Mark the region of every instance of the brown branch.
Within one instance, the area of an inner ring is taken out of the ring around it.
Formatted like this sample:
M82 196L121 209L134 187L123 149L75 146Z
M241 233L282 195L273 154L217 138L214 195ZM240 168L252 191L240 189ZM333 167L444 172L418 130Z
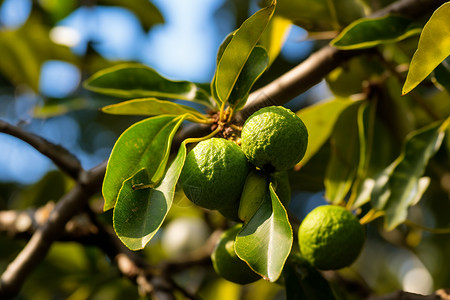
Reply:
M45 256L51 245L62 233L65 225L86 203L91 195L100 188L106 165L105 163L88 172L82 170L78 161L69 153L43 139L31 134L26 133L18 128L0 120L0 132L4 132L20 138L54 161L56 165L73 177L78 179L77 185L59 201L46 223L38 228L26 246L2 275L0 285L0 297L4 298L13 296L18 293L26 278L34 268ZM310 88L319 82L332 70L347 60L364 52L356 51L343 51L327 46L312 55L301 64L270 84L252 93L245 107L237 116L238 120L244 120L247 116L260 107L274 104L281 105ZM445 0L401 0L374 14L371 16L380 16L390 13L396 13L412 17L421 16L442 5ZM198 131L200 127L191 128L188 132L191 136ZM178 141L187 137L183 131L179 136ZM157 290L162 292L165 287L162 283ZM170 299L165 293L161 298Z
M74 188L62 197L50 214L48 220L36 230L28 243L15 259L9 264L6 270L2 275L0 285L0 298L4 299L12 297L18 293L29 274L33 271L36 266L46 255L52 243L62 235L66 224L87 202L92 195L98 191L104 176L105 168L103 164L87 172L80 172L79 181Z
M210 255L218 236L217 232L213 233L207 243L196 252L182 259L157 266L150 265L134 252L126 248L112 230L104 228L97 220L94 213L88 208L87 213L76 214L66 225L57 240L77 242L87 246L95 246L101 249L115 264L122 275L137 285L139 291L142 296L152 295L155 299L174 299L173 291L178 290L189 299L199 300L199 297L178 284L171 278L173 274L201 264L210 264ZM21 238L30 239L40 226L46 223L55 205L52 201L44 206L34 210L30 209L19 211L0 211L0 232L5 234L12 238Z
M54 144L47 140L34 134L27 132L16 126L10 124L1 120L0 121L0 132L5 133L20 139L33 147L45 156L52 160L60 169L76 180L78 179L78 177L82 170L82 167L78 159L74 156L66 149L58 145Z
M242 110L238 112L236 118L239 122L243 121L255 111L265 106L272 105L283 105L295 97L304 92L318 83L329 73L346 61L354 57L368 52L367 51L357 50L350 51L346 50L339 50L330 46L326 46L321 49L310 56L303 62L269 84L251 93L245 106ZM370 18L384 16L388 14L401 14L412 18L423 15L436 9L441 5L447 1L443 0L400 0L379 11L376 12L369 16Z
M196 266L210 263L210 255L219 237L223 231L219 230L214 231L206 243L195 252L174 261L169 261L156 266L149 265L144 259L125 247L115 234L98 223L94 214L88 209L88 217L84 214L77 215L69 221L65 227L64 234L59 237L58 241L75 241L87 245L99 247L116 265L121 274L137 285L141 296L151 295L157 299L174 299L173 290L179 290L187 299L200 300L199 296L189 291L174 281L171 275ZM14 237L20 237L29 238L37 228L36 224L45 223L45 218L53 207L51 203L47 205L36 210L14 211L0 211L0 231ZM450 300L450 293L442 288L431 295L421 295L403 291L399 291L386 295L373 295L366 299L371 300ZM370 290L356 282L345 281L335 272L324 272L324 276L329 280L337 281L351 291L361 290L358 294L367 296Z

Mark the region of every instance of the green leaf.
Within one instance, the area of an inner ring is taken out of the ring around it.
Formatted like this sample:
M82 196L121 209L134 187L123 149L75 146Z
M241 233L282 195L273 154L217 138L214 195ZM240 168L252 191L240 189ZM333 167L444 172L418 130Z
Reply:
M240 74L245 64L269 22L273 14L275 7L275 0L268 6L258 11L244 22L234 34L224 50L216 69L215 78L215 89L219 102L223 103L227 101Z
M334 47L345 50L370 48L381 44L394 43L420 33L421 29L414 25L413 20L401 16L389 15L379 18L361 19L354 22L348 26L334 39L329 43Z
M442 86L449 92L450 92L450 60L449 58L445 59L442 63L438 65L434 71L434 76L437 82Z
M404 147L400 156L378 176L372 195L372 204L376 209L385 211L385 228L390 231L407 219L407 209L417 201L417 195L424 191L420 187L420 179L425 170L429 160L437 151L441 144L447 128L450 122L450 117L445 122L437 122L411 133L405 141Z
M39 81L40 69L43 63L48 60L61 60L75 64L77 63L77 59L68 47L56 44L50 39L48 28L42 24L40 15L33 11L25 24L16 30L0 30L0 72L15 85L25 84L37 93L39 90Z
M256 46L251 53L242 70L234 86L230 96L228 100L228 103L237 110L245 105L246 102L251 89L253 85L266 69L269 62L269 58L267 52L264 48L260 46Z
M221 59L226 48L233 38L237 30L235 30L227 35L226 37L219 47L216 59L216 65L219 65L219 63ZM217 71L214 75L210 85L211 93L217 105L220 107L222 103L217 93L216 84L216 77Z
M186 119L190 121L201 123L207 123L208 119L207 117L191 107L187 106L164 100L160 100L155 98L142 98L121 102L121 103L109 105L102 108L102 111L109 114L128 115L135 115L148 116L163 115L177 116L186 114Z
M103 183L102 191L105 201L104 209L105 211L114 207L120 189L124 181L132 176L140 169L146 168L150 178L151 182L155 183L159 181L163 174L168 158L173 137L175 133L186 116L173 117L175 116L158 116L141 121L128 128L119 138L113 148L107 167L105 177Z
M129 249L134 250L143 249L159 229L172 205L175 193L175 188L185 161L186 153L185 143L182 143L174 160L165 173L163 178L156 187L150 188L134 189L134 187L151 183L149 174L145 168L141 169L132 177L124 182L119 194L117 202L114 208L113 221L114 228L118 237Z
M268 194L267 199L259 208L249 222L245 224L236 238L235 245L236 254L243 260L257 273L270 282L275 282L280 276L287 258L291 250L293 242L293 234L291 226L288 219L287 213L274 191L273 185L270 183L269 188L270 198Z
M239 219L245 222L248 222L259 208L264 201L267 200L268 190L268 179L266 175L262 172L253 171L247 176L246 180L241 197L238 213Z
M369 107L366 108L363 116L360 115L358 120L360 131L360 139L361 143L360 152L360 161L356 179L354 183L350 200L353 204L351 208L355 209L370 201L371 194L374 187L376 177L395 159L395 155L399 152L386 126L374 117L376 108L373 102Z
M198 102L204 105L212 105L203 99L196 99L197 86L194 83L186 81L174 81L164 78L151 68L140 64L132 63L125 63L102 70L94 74L84 82L84 87L89 90L95 92L112 96L129 99L134 98L151 97L175 99Z
M360 0L333 1L327 0L278 0L275 14L289 19L293 21L293 23L311 32L315 32L335 30L339 30L343 26L347 25L353 21L364 16L364 6ZM262 2L268 2L267 0Z
M297 167L300 167L306 164L321 148L330 136L337 120L342 111L354 102L349 99L341 98L336 98L329 101L321 102L303 109L296 113L304 122L308 130L309 136L315 137L308 142L308 146L304 157Z
M283 271L284 275L286 290L286 300L310 299L331 300L335 300L336 298L327 280L324 279L320 272L298 254L296 255L291 255Z
M150 1L146 0L129 0L125 1L119 0L98 0L98 4L102 5L106 5L124 7L128 9L134 13L139 19L144 29L144 30L148 31L152 26L160 23L164 23L163 17L157 8Z
M334 204L339 204L343 202L352 185L353 181L355 177L359 159L359 145L358 132L357 115L360 102L356 102L346 108L340 115L337 121L330 141L331 145L331 156L327 168L324 181L326 190L325 197Z
M413 89L429 75L444 59L450 55L450 24L449 20L450 12L450 2L447 2L437 9L425 25L421 34L418 45L418 48L413 56L409 69L405 83L402 90L402 94L405 95Z
M292 24L291 20L278 16L274 15L271 20L267 28L261 37L259 44L264 47L267 51L269 56L269 67L280 53L288 34Z

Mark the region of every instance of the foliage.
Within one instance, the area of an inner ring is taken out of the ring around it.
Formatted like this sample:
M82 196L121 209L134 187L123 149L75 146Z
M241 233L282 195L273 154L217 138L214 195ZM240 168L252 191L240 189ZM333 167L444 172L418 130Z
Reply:
M227 36L218 49L214 76L209 84L172 80L161 75L154 69L136 62L112 63L95 54L88 69L90 76L82 83L89 100L101 102L101 119L121 115L120 128L110 119L104 123L120 133L111 151L102 185L103 209L99 222L113 228L120 241L132 251L138 250L153 263L171 259L160 252L158 234L171 219L190 214L207 219L211 230L234 228L236 221L188 203L178 183L188 152L195 143L217 136L239 143L242 124L236 117L241 111L248 115L252 92L285 71L280 53L287 30L293 24L305 27L311 39L325 36L327 41L315 40L316 46L354 55L324 77L332 99L312 99L311 103L291 106L306 125L310 137L304 158L288 173L294 197L285 201L276 180L278 174L268 174L255 168L247 177L236 213L242 224L234 240L235 255L263 279L249 286L249 295L260 299L282 286L287 299L340 299L340 292L348 295L352 293L315 269L302 255L297 244L297 232L306 208L305 191L317 193L329 204L342 206L353 212L367 229L369 241L365 247L370 249L372 236L388 240L391 233L401 237L393 242L412 249L421 243L444 256L450 247L449 242L421 236L417 229L448 233L448 184L450 145L449 59L450 3L445 3L433 12L425 12L419 17L399 13L370 17L379 6L387 6L392 1L336 1L261 1L261 8L245 20L239 20L241 25ZM39 69L48 59L63 59L83 69L88 57L81 60L66 47L53 43L48 37L49 28L76 8L62 2L52 8L49 1L42 1L24 25L17 29L0 31L0 52L5 59L0 60L1 83L11 87L25 84L36 92L39 88ZM50 173L36 185L17 194L13 204L0 203L4 209L16 209L48 202L37 196L42 188L51 191L55 201L74 186L74 182L60 174ZM120 5L135 12L145 31L164 20L161 15L149 1L98 1L102 5ZM79 272L86 272L85 294L94 296L92 274L110 271L111 267L98 252L69 246L69 250L92 262L96 270L89 270L83 261L79 263ZM210 288L229 284L219 279L209 280L206 272L193 292L208 295ZM205 129L200 137L183 136L187 123ZM449 285L448 271L433 272L436 285ZM360 272L368 264L363 250L362 257L351 268ZM271 99L262 105L285 105L290 99ZM239 298L228 296L233 287L222 293L219 287L213 297ZM121 282L117 287L134 296L136 291ZM5 188L0 195L0 200L11 198L14 193ZM46 13L53 23L44 25L37 18ZM67 98L61 111L75 113ZM266 294L258 298L258 291L250 289L260 283ZM66 286L64 293L75 295L84 292ZM68 271L55 267L55 276L68 276ZM181 275L176 286L191 285ZM376 293L382 288L374 278L372 288ZM341 274L346 280L362 282L347 275L345 269ZM52 99L46 99L44 108L52 107ZM419 216L433 215L429 223ZM89 107L74 99L82 109ZM1 256L11 256L4 248ZM49 180L58 184L56 191ZM98 281L113 282L109 277ZM56 259L53 252L48 261ZM24 298L33 297L25 291ZM274 89L284 89L282 83ZM48 297L48 291L38 297Z

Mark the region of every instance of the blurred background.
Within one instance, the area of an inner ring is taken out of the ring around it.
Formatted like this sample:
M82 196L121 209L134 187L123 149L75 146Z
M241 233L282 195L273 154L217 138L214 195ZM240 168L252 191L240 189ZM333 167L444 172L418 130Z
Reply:
M159 0L140 5L142 1L133 1L123 6L114 6L121 1L100 1L96 6L88 1L71 1L43 0L33 4L31 0L5 0L0 7L0 22L2 66L1 82L0 117L14 124L20 122L25 129L36 133L71 150L81 161L85 168L90 168L106 159L115 140L123 127L111 128L100 121L108 116L98 116L96 109L121 99L109 99L87 93L81 86L82 81L94 72L115 64L126 61L140 62L153 68L165 77L176 80L187 80L202 83L210 82L214 72L217 49L224 38L250 14L259 9L255 1L239 4L239 1L205 0L184 1L180 0L167 1ZM0 135L0 144L9 146L0 148L0 181L29 184L38 181L52 166L50 162L23 143L5 135ZM287 42L283 49L281 59L285 61L285 69L307 57L313 47L313 42L305 41L306 32L299 27L291 28ZM11 87L10 82L19 84Z
M0 4L0 119L19 126L68 149L79 159L86 170L107 159L118 136L139 118L107 115L98 111L99 107L125 100L91 93L82 88L82 82L95 72L118 63L132 61L148 65L169 79L208 83L213 77L218 47L225 37L259 8L259 1L226 0L124 0L2 0ZM361 257L351 269L346 269L341 275L381 294L400 289L429 294L437 288L450 286L450 264L448 257L450 246L448 235L434 235L404 228L388 233L379 231L379 223L368 226L369 240ZM135 285L120 277L118 272L99 249L69 242L55 244L46 259L27 282L18 299L135 299L139 297ZM38 207L59 199L74 183L59 171L52 162L25 143L11 136L0 133L0 210L24 210ZM162 230L142 253L152 263L177 257L202 245L211 231L211 225L221 216L213 216L205 223L204 212L182 199L177 199ZM193 290L201 287L201 295L206 299L284 299L282 287L261 280L251 285L242 287L218 278L211 269L200 266L179 275L179 282L190 285ZM316 156L302 174L291 174L294 189L290 209L300 221L313 207L326 203L323 197L323 175L329 152L325 149ZM312 52L327 42L309 39L305 30L293 24L287 32L286 39L280 54L269 70L259 81L256 87L264 85L301 62ZM432 225L443 225L449 208L448 197L437 188L427 194L428 199L443 199L412 210L422 219L431 220ZM332 97L329 87L323 82L285 105L295 111L308 104ZM0 267L1 273L22 248L27 240L13 240L1 234L0 239ZM106 212L99 217L108 225L111 221L111 212ZM102 204L100 196L92 202Z

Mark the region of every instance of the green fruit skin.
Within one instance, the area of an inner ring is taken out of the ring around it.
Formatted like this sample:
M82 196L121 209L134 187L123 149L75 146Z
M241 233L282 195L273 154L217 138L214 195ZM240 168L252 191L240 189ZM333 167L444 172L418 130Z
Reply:
M271 106L260 109L250 116L244 124L241 136L241 147L250 162L259 168L271 173L277 171L285 171L295 166L303 157L306 151L308 140L308 132L302 120L291 111L281 106Z
M298 238L301 254L313 265L317 268L323 270L336 270L351 265L358 257L365 243L365 232L364 227L360 224L358 219L343 207L332 205L326 205L317 207L309 213L301 223L298 234Z
M247 174L249 173L249 164L244 154L239 146L232 142L221 138L211 138L197 144L188 154L180 177L180 181L187 198L197 205L209 209L225 209L236 205L240 198Z
M254 282L262 278L261 276L254 272L252 270L249 266L236 255L234 248L235 239L238 233L241 229L241 225L239 224L224 232L216 245L214 250L211 255L213 267L217 274L229 281L240 284L246 284Z

